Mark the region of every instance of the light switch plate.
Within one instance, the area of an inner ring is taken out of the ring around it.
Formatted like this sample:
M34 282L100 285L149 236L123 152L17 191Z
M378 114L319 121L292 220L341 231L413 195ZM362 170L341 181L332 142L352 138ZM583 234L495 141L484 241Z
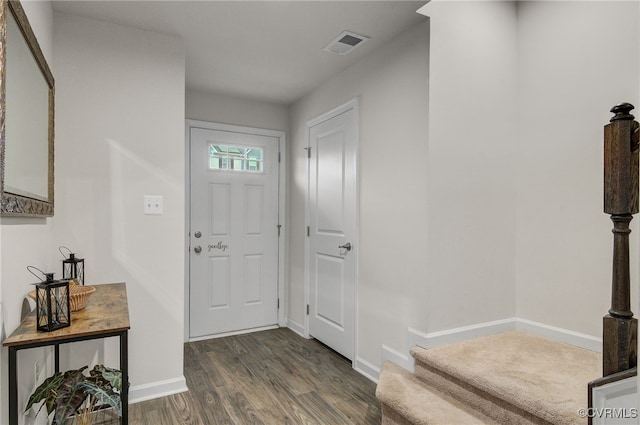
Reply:
M144 214L151 215L159 215L163 214L163 196L155 195L144 195Z

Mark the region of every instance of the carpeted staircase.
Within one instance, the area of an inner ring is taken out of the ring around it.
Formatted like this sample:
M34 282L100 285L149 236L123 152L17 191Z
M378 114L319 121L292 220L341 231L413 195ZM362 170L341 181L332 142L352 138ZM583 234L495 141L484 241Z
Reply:
M601 375L602 363L601 354L570 345L552 341L517 331L512 331L431 349L415 347L411 353L415 360L415 372L411 373L389 362L385 363L380 376L376 394L382 405L383 425L397 425L552 424L557 425L586 424L587 420L578 414L578 409L587 407L587 383Z

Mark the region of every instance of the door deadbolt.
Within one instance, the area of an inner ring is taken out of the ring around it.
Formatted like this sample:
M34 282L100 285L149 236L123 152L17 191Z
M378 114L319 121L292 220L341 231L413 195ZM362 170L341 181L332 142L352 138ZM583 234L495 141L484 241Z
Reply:
M194 234L195 238L200 238L202 235L200 231L196 231Z
M197 254L201 253L202 249L201 246L195 246L194 248L194 252Z

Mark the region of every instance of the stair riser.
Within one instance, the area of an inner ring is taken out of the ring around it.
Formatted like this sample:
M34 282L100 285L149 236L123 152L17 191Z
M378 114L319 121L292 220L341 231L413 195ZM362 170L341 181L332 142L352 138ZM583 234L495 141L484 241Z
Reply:
M476 410L470 410L467 405L427 385L413 374L390 362L384 363L376 391L376 397L381 401L384 424L393 425L505 425L497 422Z
M535 416L477 388L466 385L454 377L437 370L422 362L416 359L415 368L415 375L427 385L463 402L473 409L478 411L500 423L514 425L554 425L549 422Z

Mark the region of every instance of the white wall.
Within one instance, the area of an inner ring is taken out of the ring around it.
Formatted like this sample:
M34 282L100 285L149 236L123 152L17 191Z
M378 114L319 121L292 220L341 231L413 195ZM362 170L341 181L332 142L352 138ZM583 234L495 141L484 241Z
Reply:
M608 110L615 104L626 101L636 105L635 116L640 116L639 18L640 6L639 2L548 2L526 1L518 5L518 43L519 113L518 150L514 160L518 168L516 293L518 317L536 321L600 337L602 330L602 317L610 307L612 255L612 223L603 210L603 127L612 115ZM633 310L638 316L637 299L639 230L636 216L631 237Z
M185 51L182 41L172 37L84 18L55 14L54 36L56 80L56 214L54 218L55 243L69 247L85 258L87 283L127 282L131 326L129 337L129 362L132 399L184 389L183 366L184 287L185 159L184 141ZM164 215L143 215L143 195L162 195L164 199ZM99 357L118 365L117 346L113 340ZM87 362L90 355L73 347L70 364L77 366Z
M431 332L512 317L515 312L515 251L515 171L517 164L515 119L517 46L516 41L516 8L513 2L436 2L428 3L425 9L431 23L431 51L429 117L429 173L427 222L429 231L426 284L429 288L428 298L423 300L422 323L418 330Z
M289 110L288 106L231 96L225 94L209 93L187 90L185 105L187 119L199 120L234 125L281 131L288 131Z
M426 197L427 175L428 24L424 22L412 28L353 66L333 78L293 105L291 109L291 166L289 194L291 201L289 319L299 326L304 323L304 270L306 159L304 148L307 144L305 129L307 121L346 102L356 96L360 96L360 238L359 243L358 329L357 354L367 362L380 364L380 347L383 342L405 348L407 323L416 326L420 320L420 305L426 296L424 277L427 271L424 259L424 242L427 236L425 219L427 211Z
M53 234L52 219L14 218L3 217L0 221L0 290L0 307L1 339L5 338L17 327L21 320L21 312L26 293L31 289L29 285L37 280L26 271L26 266L33 265L46 270L59 272L53 249ZM45 57L55 75L53 64L53 14L50 2L24 2L23 6L35 34ZM43 368L51 358L51 349L36 349L22 352L19 358L19 375L20 381L18 397L19 405L24 406L29 395L34 388L34 364L38 361ZM8 361L7 350L3 348L0 372L0 385L2 397L0 404L0 423L8 423L8 387L6 380Z
M457 300L471 323L514 316L594 336L601 335L601 318L609 308L612 238L608 216L602 213L602 127L610 119L609 107L626 100L638 105L639 81L638 2L450 2L434 1L424 8L431 19L431 53L429 234L431 295L429 331L459 326L460 319L448 309ZM638 230L632 234L632 282L638 282ZM632 286L635 311L637 287ZM472 307L477 299L484 308ZM488 298L477 291L487 291Z
M29 285L38 281L35 277L28 273L26 269L26 265L33 265L45 271L54 271L60 276L59 265L54 257L53 240L51 219L36 219L8 218L2 218L1 235L2 254L1 258L2 304L2 339L10 335L19 324L22 318L21 313L27 292L34 288ZM18 357L18 375L19 379L18 404L22 419L22 410L21 406L25 406L29 396L35 387L35 377L34 366L37 361L43 368L49 364L48 374L53 373L52 349L34 349L21 351ZM8 423L8 387L6 375L8 368L8 357L7 348L2 349L2 367L0 375L0 385L2 397L0 423Z
M2 265L0 277L2 279L3 323L6 332L10 333L20 322L21 301L28 290L33 289L26 285L34 282L35 278L26 271L26 266L31 265L51 271L59 272L51 251L52 220L43 218L10 218L4 217L0 219L1 227L2 244L8 255L2 256ZM51 6L49 2L25 2L24 8L43 51L44 55L51 68L53 56L52 47L53 31Z

